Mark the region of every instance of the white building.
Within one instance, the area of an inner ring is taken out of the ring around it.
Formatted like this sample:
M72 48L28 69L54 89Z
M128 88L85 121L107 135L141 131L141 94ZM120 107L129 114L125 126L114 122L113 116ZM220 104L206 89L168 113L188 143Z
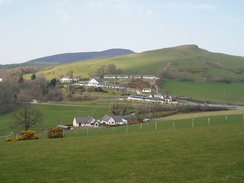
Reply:
M104 115L101 120L101 122L106 124L109 125L122 125L127 124L127 120L124 119L120 116L114 116Z
M75 117L73 120L73 126L78 127L89 127L93 126L93 125L96 120L92 117Z

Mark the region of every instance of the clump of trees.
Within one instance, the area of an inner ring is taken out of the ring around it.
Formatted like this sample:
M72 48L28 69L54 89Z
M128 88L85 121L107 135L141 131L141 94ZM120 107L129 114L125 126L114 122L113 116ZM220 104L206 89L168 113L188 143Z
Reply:
M181 113L188 113L199 112L216 111L227 110L227 108L223 107L216 107L195 105L190 106L178 105L163 105L153 104L155 105L146 106L142 106L137 109L137 116L140 117L144 117L146 116L153 119L154 118L169 116L174 114Z
M11 112L17 109L20 103L17 97L18 93L19 93L20 89L16 83L12 82L1 82L0 85L0 114L4 114L10 112Z
M39 71L39 68L34 66L28 66L24 67L18 67L4 70L0 71L0 76L4 78L4 81L18 81L18 79L22 76L26 74L33 73L35 73Z
M4 82L0 82L0 114L3 114L14 111L19 107L20 103L30 102L34 99L38 101L44 102L49 101L61 101L63 98L59 88L56 87L57 80L53 79L49 81L43 76L45 75L38 75L32 74L31 79L29 80L25 80L22 75L17 79L19 80L11 79L9 80L4 77Z
M102 77L106 74L122 74L123 72L124 71L120 68L117 68L115 64L110 64L108 65L102 65L98 68L97 68L95 72L92 72L88 74L91 76L95 76Z
M122 115L122 116L127 114L129 109L133 109L133 107L127 104L121 104L118 102L114 102L111 107L110 110L113 115Z

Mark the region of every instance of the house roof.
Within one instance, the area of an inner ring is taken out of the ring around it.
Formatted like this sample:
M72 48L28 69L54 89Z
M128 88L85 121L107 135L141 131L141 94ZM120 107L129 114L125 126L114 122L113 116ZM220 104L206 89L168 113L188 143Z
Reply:
M94 78L90 78L89 82L90 81L93 79L100 83L104 83L104 81L96 77L92 77Z
M105 115L102 117L102 121L108 121L111 117L112 116Z
M93 121L95 119L92 117L75 117L77 123L89 123Z
M123 121L121 116L112 116L112 118L113 118L115 122L119 122Z
M123 121L121 116L116 115L118 116L113 116L105 115L102 117L102 121L109 121L109 119L113 118L115 122L122 122Z

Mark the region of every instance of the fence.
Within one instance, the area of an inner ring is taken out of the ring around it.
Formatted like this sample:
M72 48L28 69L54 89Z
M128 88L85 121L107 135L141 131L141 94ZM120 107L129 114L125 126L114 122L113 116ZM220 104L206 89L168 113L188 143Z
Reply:
M140 132L149 132L163 130L183 129L186 128L207 127L215 126L220 125L235 124L239 124L243 123L244 125L244 115L230 115L228 116L216 116L208 117L196 118L180 120L170 121L154 121L129 125L120 126L112 127L87 128L75 128L72 130L68 131L64 131L66 137L85 136L101 135L118 134L122 134Z
M204 127L208 127L220 125L235 124L244 124L244 115L230 115L228 116L218 116L206 117L187 119L168 121L154 121L142 123L132 124L134 125L128 125L112 127L85 128L75 128L72 130L64 130L64 133L65 137L91 136L96 135L122 134L140 132L149 132L161 130L169 130L189 128ZM0 138L4 138L4 140L8 137L14 137L17 135L12 132L6 132L4 133L0 133ZM42 139L48 138L47 137L47 133L45 132L37 132L39 133L35 133Z

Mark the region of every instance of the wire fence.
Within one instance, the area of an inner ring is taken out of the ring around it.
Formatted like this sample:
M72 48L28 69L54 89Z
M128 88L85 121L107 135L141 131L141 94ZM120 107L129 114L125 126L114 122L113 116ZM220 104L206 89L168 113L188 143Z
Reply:
M231 115L227 116L218 116L206 117L186 119L179 120L163 121L155 121L133 124L129 125L117 126L103 127L105 126L99 127L78 127L71 130L63 130L64 136L68 137L90 136L101 135L124 134L128 133L149 132L163 130L169 130L189 128L205 127L218 126L218 125L243 124L244 126L244 115ZM4 132L0 134L0 139L5 139L9 137L16 137L16 138L20 135L13 132ZM37 135L42 139L47 138L47 132L36 132L36 136Z

